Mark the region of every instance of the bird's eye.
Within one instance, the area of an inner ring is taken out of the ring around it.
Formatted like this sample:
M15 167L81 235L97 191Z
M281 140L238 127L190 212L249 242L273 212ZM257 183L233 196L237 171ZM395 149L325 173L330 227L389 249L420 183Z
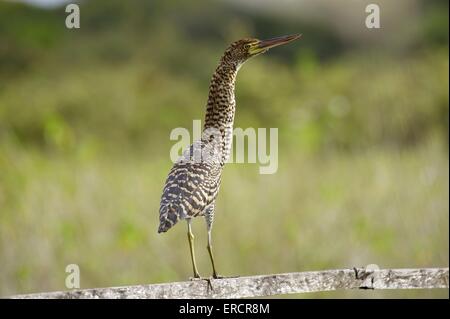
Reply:
M250 49L250 44L245 44L244 47L247 51L248 50Z

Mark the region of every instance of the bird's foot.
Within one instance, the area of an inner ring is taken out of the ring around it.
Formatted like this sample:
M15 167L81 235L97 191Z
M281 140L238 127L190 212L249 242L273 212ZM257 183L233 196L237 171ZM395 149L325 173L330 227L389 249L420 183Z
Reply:
M197 274L193 276L195 277L190 277L189 280L192 281L201 280L206 281L208 285L208 289L211 289L211 291L214 291L213 282L214 280L223 279L239 278L241 276L223 276L216 274L214 274L210 277L201 277L201 276Z
M194 275L194 277L189 277L189 280L192 281L197 280L201 280L202 278L198 272L195 272Z
M206 281L208 284L208 289L211 289L212 292L214 289L212 285L212 277L202 277L199 275L195 275L194 277L190 277L189 280L191 281L195 281L199 280Z

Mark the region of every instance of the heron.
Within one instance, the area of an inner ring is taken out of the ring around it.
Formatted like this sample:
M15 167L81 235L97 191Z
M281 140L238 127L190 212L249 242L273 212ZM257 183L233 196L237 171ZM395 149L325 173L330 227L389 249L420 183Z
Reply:
M211 79L206 107L206 114L201 138L189 146L175 163L170 171L164 186L159 211L160 224L157 233L166 232L181 220L187 220L187 233L194 278L201 278L197 268L194 247L194 237L191 224L194 217L203 216L206 222L207 238L207 247L212 267L212 279L223 278L218 275L215 264L211 237L214 215L216 198L220 187L223 168L229 158L232 144L232 135L236 104L235 97L235 83L237 74L241 66L251 58L266 52L272 48L289 43L299 38L301 34L296 34L263 40L252 38L246 38L233 42L225 51Z

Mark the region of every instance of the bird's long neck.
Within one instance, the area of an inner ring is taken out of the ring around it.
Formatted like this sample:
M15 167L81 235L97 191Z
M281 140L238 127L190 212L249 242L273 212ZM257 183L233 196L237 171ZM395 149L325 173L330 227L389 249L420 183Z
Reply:
M235 110L235 93L234 95L236 77L239 67L237 63L229 61L227 55L223 56L212 78L210 85L205 119L204 130L213 129L220 133L221 140L221 144L220 148L221 152L221 163L225 163L227 161L230 154L232 143L232 135Z

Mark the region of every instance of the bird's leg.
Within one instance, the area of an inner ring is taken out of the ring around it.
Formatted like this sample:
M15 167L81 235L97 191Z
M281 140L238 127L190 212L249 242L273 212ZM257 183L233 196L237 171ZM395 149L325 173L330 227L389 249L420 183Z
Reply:
M208 243L207 247L212 265L213 271L212 278L215 279L235 278L237 278L240 276L224 276L218 275L215 266L214 257L212 249L211 230L211 228L209 228L208 231Z
M215 201L214 200L211 204L206 207L205 214L204 213L207 229L207 248L210 258L213 270L212 278L216 279L221 278L217 273L215 266L214 257L212 249L212 234L211 236L212 227L214 219Z
M212 227L214 219L214 216L215 202L213 202L206 208L205 215L204 213L207 229L207 248L210 258L213 270L212 278L214 279L231 278L236 278L234 277L225 277L218 275L215 265L213 250L212 245Z
M197 269L195 258L194 242L194 238L195 238L192 232L191 221L190 219L187 219L188 227L188 238L191 256L191 259L193 267L194 277L190 280L203 280L207 281L208 285L208 289L214 290L213 289L213 288L210 278L202 278L199 273Z
M217 274L215 266L214 257L212 249L211 230L212 230L211 227L208 227L208 231L207 232L208 238L207 249L209 253L210 259L212 264L213 272L213 278L215 279L222 278Z
M200 276L198 272L195 259L194 242L194 236L192 232L191 225L191 220L189 219L187 219L188 227L188 238L190 250L192 264L193 266L194 278L200 278Z

